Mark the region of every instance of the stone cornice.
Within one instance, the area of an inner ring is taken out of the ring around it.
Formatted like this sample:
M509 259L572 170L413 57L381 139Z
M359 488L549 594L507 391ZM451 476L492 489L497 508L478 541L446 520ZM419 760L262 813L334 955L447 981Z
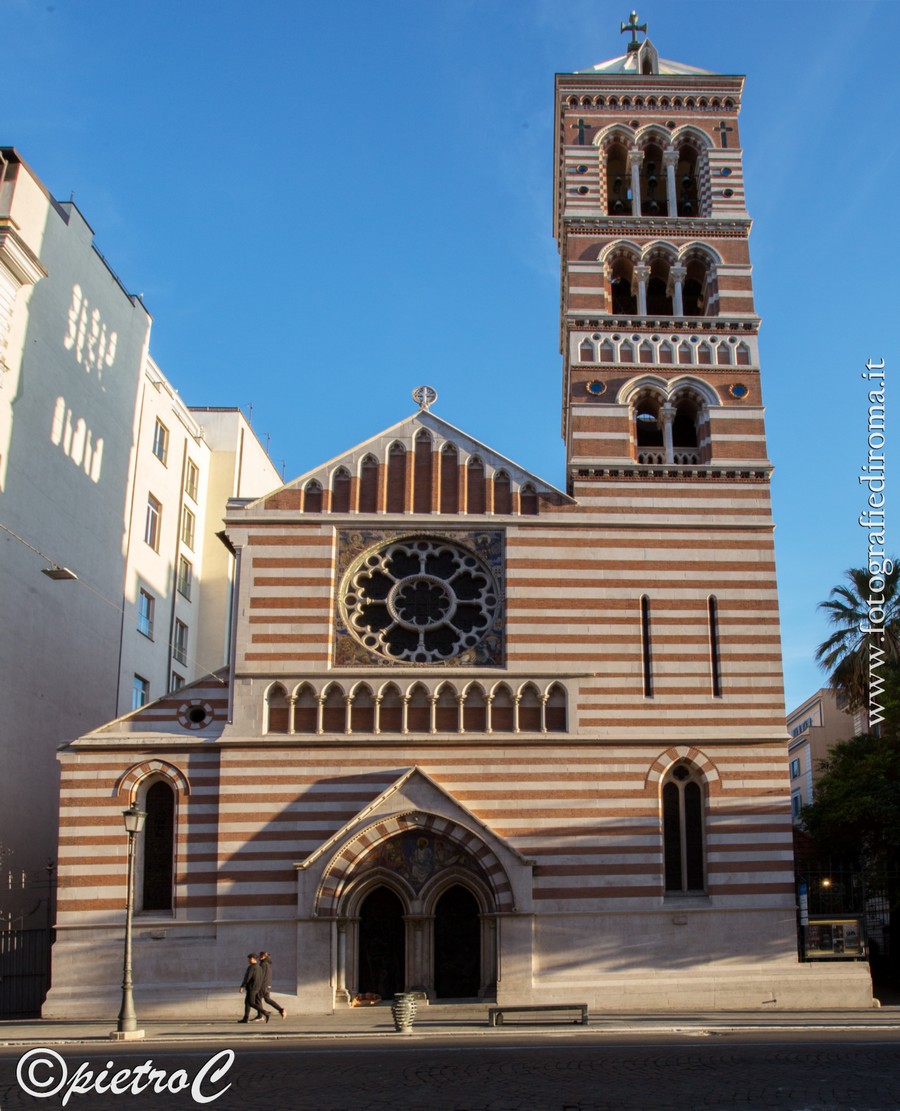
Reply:
M606 314L595 314L573 311L565 316L563 323L567 331L581 331L587 328L602 331L671 332L707 332L713 334L725 332L729 333L748 332L757 335L762 318L755 316L745 318L724 316L710 317L623 317Z
M0 261L10 272L21 285L32 285L42 278L47 276L47 271L24 241L9 218L0 218Z
M720 218L691 218L643 217L637 218L604 216L588 217L577 215L565 215L562 221L563 231L569 236L579 236L656 237L701 238L715 237L748 238L753 221L748 217Z

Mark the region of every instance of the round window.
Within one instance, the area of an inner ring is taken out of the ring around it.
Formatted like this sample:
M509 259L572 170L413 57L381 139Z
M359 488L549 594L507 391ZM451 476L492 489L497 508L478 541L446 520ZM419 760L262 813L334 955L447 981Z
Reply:
M475 646L492 626L500 599L490 569L473 553L448 542L432 538L419 538L393 542L364 557L347 576L341 598L346 625L366 648L390 660L424 663L447 659Z

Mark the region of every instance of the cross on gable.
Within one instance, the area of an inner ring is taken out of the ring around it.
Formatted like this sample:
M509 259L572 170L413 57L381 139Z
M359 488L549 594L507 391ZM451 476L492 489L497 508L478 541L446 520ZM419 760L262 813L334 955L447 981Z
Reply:
M578 130L578 136L577 140L578 144L583 145L585 144L585 138L586 132L590 125L587 125L583 119L579 119L576 123L572 124L571 127Z

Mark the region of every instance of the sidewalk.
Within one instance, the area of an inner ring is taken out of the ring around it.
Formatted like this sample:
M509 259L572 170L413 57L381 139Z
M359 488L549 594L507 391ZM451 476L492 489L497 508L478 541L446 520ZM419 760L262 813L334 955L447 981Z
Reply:
M900 1007L894 1006L855 1011L783 1012L720 1012L700 1014L614 1014L593 1012L587 1026L539 1016L508 1018L501 1028L488 1025L488 1004L445 1004L419 1006L412 1037L445 1038L479 1036L494 1039L523 1032L551 1032L573 1036L602 1033L643 1035L678 1032L700 1035L745 1030L867 1030L900 1033ZM256 1040L397 1039L401 1037L394 1029L389 1003L373 1007L342 1010L326 1016L288 1016L283 1022L275 1015L268 1024L239 1025L237 1011L234 1019L137 1020L145 1035L144 1043L122 1042L123 1046L165 1042ZM117 1027L115 1014L106 1019L94 1021L33 1019L0 1021L0 1047L110 1043L109 1034Z

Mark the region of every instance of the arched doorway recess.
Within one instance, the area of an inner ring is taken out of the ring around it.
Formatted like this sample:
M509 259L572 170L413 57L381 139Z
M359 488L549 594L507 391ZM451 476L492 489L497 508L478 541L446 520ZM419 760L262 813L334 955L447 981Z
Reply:
M478 903L474 895L465 887L457 883L445 890L435 903L434 924L434 994L439 999L479 997L482 987L482 932Z

